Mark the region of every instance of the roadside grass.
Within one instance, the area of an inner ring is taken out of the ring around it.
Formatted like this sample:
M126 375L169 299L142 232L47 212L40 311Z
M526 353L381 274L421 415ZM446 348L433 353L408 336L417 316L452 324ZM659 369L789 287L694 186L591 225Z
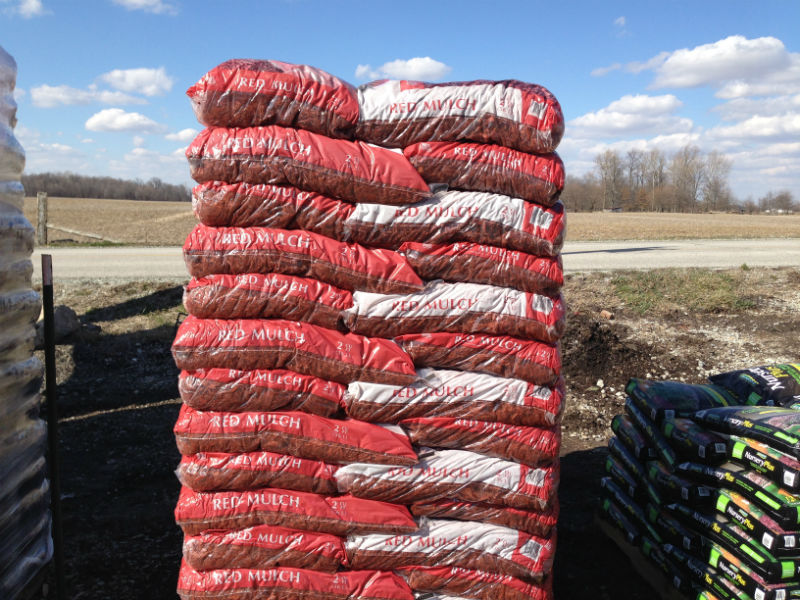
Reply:
M716 271L702 269L662 269L650 271L628 271L619 273L612 277L611 284L616 294L631 310L640 315L656 313L661 314L675 310L688 310L705 313L738 312L758 306L758 295L748 269Z

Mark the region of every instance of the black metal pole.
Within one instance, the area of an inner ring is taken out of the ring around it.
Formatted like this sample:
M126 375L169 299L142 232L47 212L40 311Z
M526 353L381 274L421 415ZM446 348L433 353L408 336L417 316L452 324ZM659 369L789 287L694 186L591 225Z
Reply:
M56 580L56 599L66 600L66 595L60 483L60 469L58 447L57 388L56 371L55 344L54 305L52 263L52 255L42 254L42 278L43 284L42 293L44 320L45 386L48 440L48 458L51 499L52 529L54 549L54 560Z

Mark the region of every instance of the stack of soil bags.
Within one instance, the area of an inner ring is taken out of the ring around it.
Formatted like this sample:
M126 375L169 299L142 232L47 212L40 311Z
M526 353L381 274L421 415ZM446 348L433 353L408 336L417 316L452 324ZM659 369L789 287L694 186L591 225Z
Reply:
M43 366L33 354L36 321L41 308L39 295L31 289L32 264L31 259L34 242L34 229L22 214L24 191L20 181L25 161L24 152L12 133L16 123L16 104L13 98L16 75L16 62L0 46L0 598L16 598L50 559L52 552L49 507L49 490L45 466L46 425L39 417L40 391Z
M192 203L200 224L185 242L184 255L192 277L183 300L190 314L180 327L173 347L184 405L174 432L183 457L178 474L184 486L175 516L187 535L178 593L185 599L207 597L259 597L268 591L288 597L345 598L395 598L432 593L473 598L550 598L563 391L557 342L564 329L560 251L565 214L558 200L564 169L553 151L564 128L559 106L546 89L517 82L477 82L436 86L405 81L356 89L319 69L273 61L231 60L212 70L188 91L200 122L208 126L186 150L196 185ZM408 112L409 92L421 106L438 107L425 113ZM335 571L353 585L336 587L327 578ZM278 567L306 570L297 575L262 571Z
M800 412L781 406L794 404L800 391L800 370L796 364L762 367L711 376L711 384L701 385L632 379L627 386L626 412L611 421L615 435L609 443L601 515L619 529L628 542L636 546L666 575L676 588L693 598L778 599L800 597Z

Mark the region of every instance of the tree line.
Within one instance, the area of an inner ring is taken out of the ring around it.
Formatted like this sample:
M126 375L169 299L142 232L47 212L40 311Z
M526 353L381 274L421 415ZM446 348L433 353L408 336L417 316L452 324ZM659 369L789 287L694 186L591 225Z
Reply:
M97 177L80 175L68 172L56 173L24 174L21 181L28 195L34 195L39 192L46 192L49 196L83 198L116 199L160 201L191 201L191 189L184 185L169 184L155 177L146 181L138 180L126 180L109 177Z
M796 211L800 209L789 191L771 192L756 201L749 199L740 202L732 192L728 182L732 161L719 151L704 153L696 146L687 145L670 156L657 149L646 151L633 149L623 154L609 149L594 158L594 170L580 177L568 176L561 198L569 211L593 211L610 210L664 212L766 211Z

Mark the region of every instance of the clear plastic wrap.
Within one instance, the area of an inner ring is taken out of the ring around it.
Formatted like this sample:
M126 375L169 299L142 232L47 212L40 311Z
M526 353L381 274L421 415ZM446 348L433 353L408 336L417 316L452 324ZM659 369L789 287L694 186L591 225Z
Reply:
M238 183L228 183L220 181L212 181L196 185L192 191L192 204L194 213L200 222L208 226L251 227L266 227L284 229L297 229L314 232L335 239L342 239L341 234L344 221L355 208L351 204L290 186Z
M186 535L197 534L207 530L240 529L260 525L272 525L314 531L339 536L345 536L357 533L386 533L401 534L416 531L418 525L404 506L347 496L328 497L310 493L271 488L248 491L195 492L183 486L175 511L175 520Z
M357 244L347 244L310 232L262 228L236 228L226 227L214 228L198 225L187 238L183 247L184 258L189 273L195 277L204 277L216 274L265 274L280 273L313 278L345 290L360 290L384 293L408 293L422 289L423 283L402 255L390 250L365 248Z
M416 366L453 369L496 375L503 377L521 379L537 385L554 385L560 376L561 366L559 346L504 336L494 336L478 334L428 333L402 335L394 338L410 356Z
M491 245L543 256L556 256L562 246L565 234L565 213L563 204L559 202L548 208L521 199L499 194L450 190L437 193L430 199L416 204L398 207L375 204L358 204L343 218L343 230L347 240L367 245L398 249L405 241L440 244L459 242L471 242Z
M338 491L334 475L338 467L319 461L305 459L294 456L269 452L248 452L246 453L199 453L189 456L183 456L176 472L178 478L183 485L195 491L205 491L232 490L241 491L269 487L295 490L333 496Z
M348 83L318 68L272 60L242 59L231 59L220 64L209 71L187 90L196 117L201 124L231 127L249 127L274 124L308 130L331 137L352 138L359 118L359 107L356 89Z
M31 224L17 208L8 206L0 203L0 272L4 273L16 263L23 261L30 260L34 245L35 231ZM16 290L20 288L3 286L0 290L4 292ZM25 287L30 287L28 280Z
M242 412L254 411L297 410L330 418L340 413L344 403L345 388L342 384L286 370L263 370L243 371L228 369L200 369L193 371L182 371L179 376L178 387L182 401L195 410Z
M5 569L0 572L0 597L7 598L16 598L34 579L50 561L53 555L53 545L49 518L49 514L46 518L47 522L25 548L15 556L13 562L6 564Z
M348 465L340 468L335 475L339 490L359 497L381 501L407 504L431 502L448 498L470 502L483 502L535 511L545 510L554 499L559 479L559 466L557 462L543 467L535 468L462 450L434 450L421 448L419 463L410 467L363 464Z
M323 598L330 600L413 600L413 595L407 585L396 575L389 572L371 571L354 571L330 573L284 567L269 569L226 569L202 572L195 571L183 562L179 575L177 591L182 600L205 600L211 598L223 600L315 600Z
M290 185L349 202L363 202L396 205L410 204L427 199L431 194L429 187L408 159L401 153L357 141L337 140L303 130L272 126L239 129L231 128L208 128L201 132L187 148L186 153L193 179L199 183L210 181L243 182L251 184L269 184Z
M234 531L211 531L185 538L183 544L183 556L186 563L192 568L198 571L222 569L265 569L279 566L328 572L334 572L348 563L343 539L333 535L281 527L262 525Z
M0 122L0 181L19 181L25 165L25 153L22 147L14 135L12 128L7 124Z
M543 153L555 150L564 132L564 118L559 103L551 92L542 86L515 80L491 81L483 80L439 83L399 80L380 80L358 87L360 115L356 134L358 138L379 145L398 148L425 141L453 141L464 140L495 144L533 153Z
M388 570L406 566L454 566L510 575L524 580L540 581L550 572L555 552L555 544L553 540L534 536L512 529L491 524L427 518L420 523L420 529L414 533L397 536L383 534L353 535L348 537L345 546L350 568Z
M281 320L205 320L190 316L181 323L172 346L172 353L178 367L187 370L210 368L222 368L242 370L285 369L345 384L359 380L400 385L411 383L415 377L414 365L407 353L395 343L389 340L346 334L304 323Z
M0 181L0 214L10 210L22 213L24 206L24 196L25 198L24 188L19 181Z
M546 206L555 204L564 186L565 174L563 163L556 152L545 154L530 154L497 145L450 142L421 142L404 148L403 153L427 182L435 184L446 184L453 189L494 193L515 197Z
M564 281L561 257L540 257L506 249L467 242L443 245L423 243L406 242L399 249L420 277L427 280L442 279L446 281L476 283L510 288L531 293L557 293Z
M415 381L408 386L395 386L362 382L351 382L343 399L348 415L356 419L379 423L398 423L403 419L423 417L447 417L473 419L538 427L547 427L558 424L564 408L565 388L563 377L559 379L553 387L536 385L519 379L513 379L484 374L440 369L420 368Z
M521 292L517 290L489 285L432 281L421 291L410 294L379 294L364 292L354 292L353 305L342 313L344 322L349 330L364 335L392 338L402 334L443 332L460 333L479 333L495 335L507 335L551 343L555 343L563 334L565 327L565 305L560 295L550 296Z
M21 362L30 358L34 351L36 336L35 324L27 319L23 322L12 325L0 332L0 364L4 364Z
M404 420L399 423L415 445L466 450L489 456L518 462L533 467L548 463L558 459L561 445L561 427L545 428L531 427L450 417L424 417Z
M182 455L190 455L199 452L249 452L260 451L275 452L335 464L358 462L397 465L414 465L417 457L406 434L396 426L382 426L354 420L335 420L296 411L231 413L231 412L196 411L184 405L174 427L177 446Z
M213 275L191 280L185 288L183 299L184 306L189 313L200 318L275 318L307 322L334 330L341 325L343 311L353 306L352 293L312 279L279 274L265 274L251 273L240 275Z
M412 567L401 567L397 571L415 592L430 592L461 596L476 600L553 600L552 578L548 578L540 584L526 582L506 574L499 574L456 567Z

